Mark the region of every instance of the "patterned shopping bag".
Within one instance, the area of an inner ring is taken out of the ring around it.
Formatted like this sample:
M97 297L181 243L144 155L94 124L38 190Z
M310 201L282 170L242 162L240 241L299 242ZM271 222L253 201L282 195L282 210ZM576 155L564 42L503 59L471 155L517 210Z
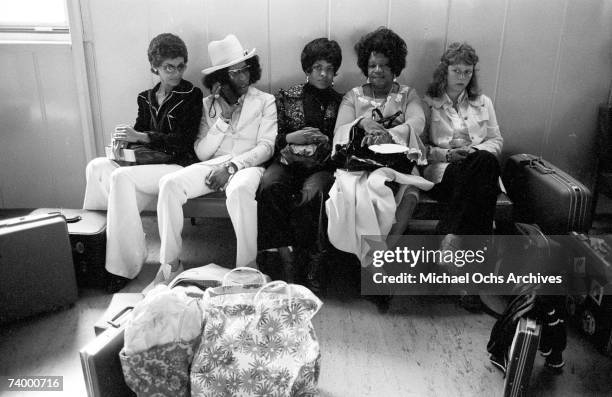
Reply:
M126 383L138 396L173 397L181 396L186 397L190 395L190 366L199 343L203 327L203 319L200 300L204 292L195 287L178 287L171 289L165 286L158 286L149 292L145 298L136 305L130 320L126 325L124 345L119 354L122 369Z
M323 304L311 291L302 286L276 281L262 286L254 285L217 287L207 290L203 300L206 323L199 348L195 355L190 375L192 396L316 396L320 364L319 344L311 320Z
M199 342L199 338L185 342L173 342L158 346L154 346L144 351L128 355L122 350L119 355L126 384L139 396L154 396L158 397L169 396L190 396L189 370L194 354Z

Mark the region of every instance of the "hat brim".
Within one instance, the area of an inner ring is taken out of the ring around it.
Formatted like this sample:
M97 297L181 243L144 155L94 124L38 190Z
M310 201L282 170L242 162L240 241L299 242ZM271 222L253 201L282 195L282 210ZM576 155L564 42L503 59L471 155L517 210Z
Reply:
M256 48L253 48L252 50L243 56L224 64L211 67L202 70L201 72L203 75L207 75L216 71L236 64L241 62L254 56L256 52Z

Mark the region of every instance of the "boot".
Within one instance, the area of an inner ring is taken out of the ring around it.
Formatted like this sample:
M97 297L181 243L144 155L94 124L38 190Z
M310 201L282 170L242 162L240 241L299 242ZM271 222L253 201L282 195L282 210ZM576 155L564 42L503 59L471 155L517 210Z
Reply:
M326 265L328 250L322 247L323 244L319 243L310 251L306 274L306 285L312 292L317 293L321 292L323 285L323 269Z
M323 282L322 271L322 267L326 265L327 256L328 252L327 248L329 243L327 235L327 221L324 204L325 201L322 192L319 197L319 203L317 225L317 234L315 244L311 247L306 272L306 285L312 292L317 293L321 292Z
M292 247L279 247L278 250L282 265L283 280L289 283L294 283L295 279L295 271L293 251Z

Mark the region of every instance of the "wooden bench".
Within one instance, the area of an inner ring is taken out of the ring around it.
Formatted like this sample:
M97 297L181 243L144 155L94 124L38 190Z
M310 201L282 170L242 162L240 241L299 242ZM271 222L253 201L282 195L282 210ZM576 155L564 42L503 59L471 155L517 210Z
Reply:
M191 219L194 225L196 218L229 218L225 202L225 192L214 192L207 195L191 199L183 206L184 216ZM414 220L439 220L446 206L431 198L426 193L422 193L413 217ZM496 224L508 224L512 222L512 202L508 196L503 192L498 195L496 207L495 218Z

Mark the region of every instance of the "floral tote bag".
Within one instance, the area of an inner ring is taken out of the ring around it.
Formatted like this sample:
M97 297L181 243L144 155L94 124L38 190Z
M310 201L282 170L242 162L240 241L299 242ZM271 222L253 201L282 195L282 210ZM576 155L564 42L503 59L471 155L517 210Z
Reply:
M253 285L220 287L208 289L203 299L203 309L206 321L200 344L193 361L190 376L192 396L316 396L320 364L319 344L311 320L323 303L309 290L303 286L274 281L263 286Z

